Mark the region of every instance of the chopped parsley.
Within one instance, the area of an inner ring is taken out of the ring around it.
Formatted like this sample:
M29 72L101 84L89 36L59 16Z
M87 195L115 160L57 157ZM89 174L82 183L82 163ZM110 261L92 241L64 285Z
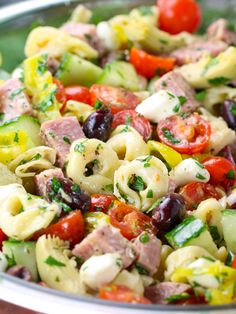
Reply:
M136 176L135 174L133 175L129 178L128 184L129 188L130 188L135 191L141 191L145 190L146 186L145 182L143 181L142 177L138 176Z
M196 178L200 180L205 180L206 178L206 177L199 173L197 173Z
M149 198L153 198L153 190L149 189L151 190L148 190L146 197Z
M166 81L164 81L161 83L162 87L167 87L168 85Z
M71 143L70 139L66 136L64 136L63 139L64 142L68 144L72 144Z
M84 143L81 142L81 143L75 145L74 149L74 153L75 152L83 153L85 151L85 147Z
M122 191L119 185L119 183L116 183L116 187L120 195L120 198L124 199L126 203L127 202L128 204L128 198L126 194Z
M120 257L116 259L116 264L120 269L122 267L123 263L122 264L122 259Z
M200 91L202 92L198 92L195 96L195 99L200 102L203 102L205 100L207 93L206 91Z
M149 242L150 241L150 237L149 236L147 233L144 233L140 235L139 240L140 242L144 244Z
M178 96L179 102L180 102L180 106L184 105L187 101L186 97L182 96Z
M221 239L220 235L216 226L210 226L209 229L211 235L214 241L219 241Z
M96 110L100 109L103 105L103 103L101 101L97 100L96 101L96 102L94 106L95 111Z
M125 119L125 124L129 126L132 124L133 120L133 119L131 115L127 115Z
M166 301L170 303L176 302L182 300L190 298L190 295L187 293L183 293L181 294L173 295L169 297L165 298L165 302Z
M105 185L103 190L105 190L105 191L113 193L114 189L114 188L113 184L107 184L109 185Z
M151 212L152 212L152 210L156 208L158 205L159 207L159 205L161 202L161 198L157 200L153 203L153 204L146 212L147 214Z
M231 169L231 171L230 169L226 175L227 179L231 180L235 180L235 175L234 170Z
M34 156L32 159L33 160L39 160L42 156L42 155L38 153L35 155Z
M79 193L81 192L81 189L79 185L75 183L74 183L71 188L72 192Z
M57 177L53 177L52 182L52 190L56 193L60 192L59 191L62 187L61 183Z
M13 100L16 96L23 92L26 88L24 87L20 87L22 88L19 88L15 90L10 94L8 98L9 100Z
M175 138L173 134L166 128L163 128L161 129L165 138L170 142L174 144L178 144L182 142L180 140Z
M37 69L37 73L40 75L43 75L47 70L47 59L48 55L46 54L42 56L38 61Z
M230 111L234 116L236 116L236 103L235 103L231 106Z
M53 138L55 138L55 136L54 132L50 131L48 134Z
M216 85L224 85L228 83L229 82L229 78L223 77L215 77L217 78L209 79L208 81L210 84L218 86Z
M175 98L175 95L169 92L166 93L172 98Z
M136 262L135 264L135 268L138 270L139 274L144 275L148 275L149 273L147 269L142 266L139 262Z
M159 41L160 43L165 45L168 44L168 40L164 39L159 39Z
M202 73L202 75L205 75L208 70L212 67L218 64L219 62L218 58L216 57L214 58L212 58L206 65Z
M16 131L14 138L14 142L17 142L18 144L19 140L19 136L17 132Z
M45 263L51 266L63 267L67 266L65 264L57 260L53 257L52 256L48 256L48 257L45 261Z
M41 112L45 112L54 105L55 99L56 99L55 96L57 89L56 87L53 91L48 94L42 102L38 105L39 109Z
M129 132L129 126L127 124L121 131L121 133L125 132L125 133Z
M142 6L138 8L138 10L142 16L151 15L153 14L152 7L146 6Z
M204 169L204 165L199 162L196 160L195 163L199 168Z

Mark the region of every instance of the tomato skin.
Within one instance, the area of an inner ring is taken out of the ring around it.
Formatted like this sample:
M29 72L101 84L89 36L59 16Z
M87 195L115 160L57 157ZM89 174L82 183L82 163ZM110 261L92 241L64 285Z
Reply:
M91 104L93 107L96 103L98 101L102 102L103 105L108 106L109 106L113 114L114 114L122 110L128 109L132 109L134 110L140 102L139 98L131 92L121 88L104 85L94 84L96 85L91 86L90 90L91 98Z
M159 10L160 14L158 20L159 28L171 34L177 34L183 31L186 31L192 33L197 30L201 22L201 9L195 0L157 0L157 6Z
M202 163L211 175L210 180L209 182L216 185L220 185L226 189L227 189L234 185L236 177L235 168L233 164L230 161L223 157L210 157L205 159Z
M141 212L134 207L118 201L115 201L113 207L109 210L110 221L112 225L120 230L123 236L130 240L140 235L144 231L148 231L156 234L157 230L152 224L151 218L145 214Z
M159 139L165 144L173 148L178 152L182 154L186 154L190 155L202 152L208 144L211 133L211 125L197 114L191 114L186 117L181 116L176 114L160 121L157 127L157 131Z
M185 299L181 300L178 301L173 303L173 304L180 305L186 305L203 304L207 304L207 303L204 297L202 296L200 296L196 297L195 295L191 295L190 298Z
M70 241L71 245L72 246L73 246L81 241L84 235L84 221L83 216L80 210L76 210L71 212L66 216L58 220L59 221L47 227L47 228L40 230L34 234L33 239L36 240L42 235L46 235L57 236L62 240L66 241Z
M91 203L90 207L89 212L100 212L107 213L113 201L114 202L116 199L116 197L111 195L101 194L92 194L91 197Z
M236 268L236 255L235 255L232 262L231 266L232 268Z
M118 302L123 302L135 304L151 304L151 301L144 297L139 295L127 287L122 285L109 284L99 289L99 298L101 299L113 301Z
M187 210L196 210L197 205L201 203L203 201L210 198L220 199L221 197L220 193L218 192L214 186L208 183L198 182L193 182L188 184L181 188L179 194L183 196L187 207Z
M138 73L143 76L149 79L153 77L158 74L162 75L172 70L173 70L175 63L175 59L173 58L164 57L160 57L146 53L145 51L137 49L138 48L132 48L130 52L130 62L135 68Z
M72 100L85 103L91 105L91 98L89 90L87 87L76 85L78 86L69 86L65 88L65 92L67 101Z
M53 83L56 84L57 88L56 94L56 98L60 104L61 105L60 110L60 111L64 111L63 110L66 104L67 100L64 87L60 81L54 77L53 78Z
M145 141L149 140L151 138L152 132L152 127L148 119L147 119L135 111L133 110L124 110L114 114L112 128L115 128L120 125L124 124L129 125L138 131L143 137Z
M1 230L3 229L0 229L0 251L2 248L3 241L7 240L8 238L6 234Z

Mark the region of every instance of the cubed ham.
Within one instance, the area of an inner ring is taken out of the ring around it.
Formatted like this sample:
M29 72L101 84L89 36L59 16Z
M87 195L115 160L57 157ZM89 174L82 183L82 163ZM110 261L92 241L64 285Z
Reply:
M178 65L180 65L197 62L200 59L207 53L214 57L216 56L227 49L228 45L224 42L220 40L214 39L210 40L204 41L199 41L192 44L186 47L180 48L176 50L173 51L170 55L170 56L175 58Z
M73 250L73 254L83 259L84 261L95 255L99 255L109 253L119 253L121 256L123 264L123 268L126 268L132 264L136 257L136 253L133 244L126 239L126 238L122 236L119 230L115 228L110 225L105 225L95 230L91 233L81 242L75 246Z
M228 26L229 22L225 19L218 19L209 26L207 30L207 34L209 38L213 38L218 40L222 40L223 41L229 45L234 44L236 44L236 33L228 29Z
M48 181L55 177L59 179L63 179L64 177L64 175L61 169L59 168L55 168L53 169L49 169L42 172L34 177L35 186L37 195L41 196L45 196L47 195L46 186Z
M194 112L200 105L200 104L195 98L195 92L194 90L183 77L182 75L176 72L172 71L171 71L160 78L155 84L154 88L155 92L157 92L161 90L167 90L171 92L177 96L183 96L186 100L186 101L182 106L182 111L187 112Z
M143 232L142 234L135 239L133 243L137 254L137 259L136 263L147 271L148 275L152 275L156 273L158 266L159 268L161 257L161 250L162 244L160 240L156 238L157 237L152 234L148 234L150 233Z
M71 143L78 139L86 137L85 136L82 129L76 117L64 117L44 122L41 126L40 135L45 145L54 148L57 152L57 162L58 166L63 167L67 158L70 149Z
M168 304L168 302L166 299L172 296L182 294L186 292L191 289L190 285L182 283L166 282L162 282L155 285L147 287L144 294L146 298L147 298L154 304Z
M0 112L4 114L3 118L3 122L4 121L23 115L21 114L33 115L33 110L28 97L26 93L25 92L25 88L23 84L17 79L13 78L8 80L1 85L0 86Z

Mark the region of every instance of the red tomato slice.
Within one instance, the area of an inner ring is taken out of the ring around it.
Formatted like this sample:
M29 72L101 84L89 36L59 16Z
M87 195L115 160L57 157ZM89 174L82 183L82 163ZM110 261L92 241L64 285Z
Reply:
M209 182L216 185L220 185L226 189L227 189L234 185L235 183L236 177L235 168L233 164L230 161L223 157L210 157L206 159L202 161L202 163L208 171L210 173L211 177Z
M232 268L236 268L236 255L235 255L232 262L231 266Z
M58 236L61 240L70 241L71 245L72 246L73 246L81 241L84 235L84 220L82 214L80 210L75 210L77 211L73 211L66 216L60 219L55 223L51 225L44 229L40 230L34 234L33 240L34 239L38 239L41 235L46 234L44 235Z
M131 92L121 88L108 86L104 85L100 85L96 84L97 85L93 85L90 89L91 97L91 103L93 106L99 101L104 105L110 107L113 114L125 109L135 109L140 102L139 98Z
M131 62L139 74L149 79L150 79L156 75L162 75L172 70L173 70L175 63L175 59L174 58L166 57L160 57L149 54L142 50L136 49L137 48L132 48L130 52L130 64Z
M157 5L159 12L158 22L160 29L161 29L171 34L176 34L185 31L192 33L197 30L201 22L201 9L198 3L194 0L158 0Z
M213 185L207 183L197 182L193 182L188 184L181 188L179 194L183 196L186 204L187 210L195 210L200 203L205 200L211 198L220 199L221 197L220 193L219 193Z
M99 194L92 194L91 197L91 203L90 207L89 212L95 212L99 211L105 213L107 213L113 201L114 202L116 199L116 197L111 195Z
M152 225L151 218L145 214L141 212L134 207L118 201L115 202L109 213L110 217L110 221L112 225L120 230L123 236L130 240L140 235L144 231L149 231L155 234L157 233L157 229Z
M99 298L102 299L118 302L123 302L137 304L151 304L150 300L144 297L139 295L127 287L122 285L109 284L99 289Z
M69 86L65 88L65 92L67 100L72 100L85 103L91 105L91 98L89 90L87 87L79 86Z
M149 120L144 117L135 111L133 110L124 110L114 114L112 128L115 128L120 125L124 124L129 125L137 130L143 137L145 141L146 141L150 139L152 134L152 128L150 123Z
M207 145L211 134L211 129L210 124L198 115L196 114L190 114L186 116L182 115L174 115L160 121L157 128L157 132L160 139L163 143L173 148L180 153L184 154L193 155L191 154L202 152Z
M180 305L186 305L203 304L207 304L207 303L204 297L202 296L200 296L196 297L195 295L191 295L189 298L183 299L173 303L173 304Z
M53 83L56 84L57 88L56 94L56 98L60 104L60 111L64 111L63 110L65 106L67 101L64 87L61 82L57 79L53 77Z
M4 241L8 239L8 238L6 234L1 230L3 229L0 229L0 249L2 249L3 240Z

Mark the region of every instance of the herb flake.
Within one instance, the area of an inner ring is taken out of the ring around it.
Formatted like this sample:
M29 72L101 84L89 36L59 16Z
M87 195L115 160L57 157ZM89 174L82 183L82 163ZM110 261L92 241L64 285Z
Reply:
M51 266L63 267L67 266L65 264L57 260L53 257L52 256L48 256L48 257L45 261L45 263Z

